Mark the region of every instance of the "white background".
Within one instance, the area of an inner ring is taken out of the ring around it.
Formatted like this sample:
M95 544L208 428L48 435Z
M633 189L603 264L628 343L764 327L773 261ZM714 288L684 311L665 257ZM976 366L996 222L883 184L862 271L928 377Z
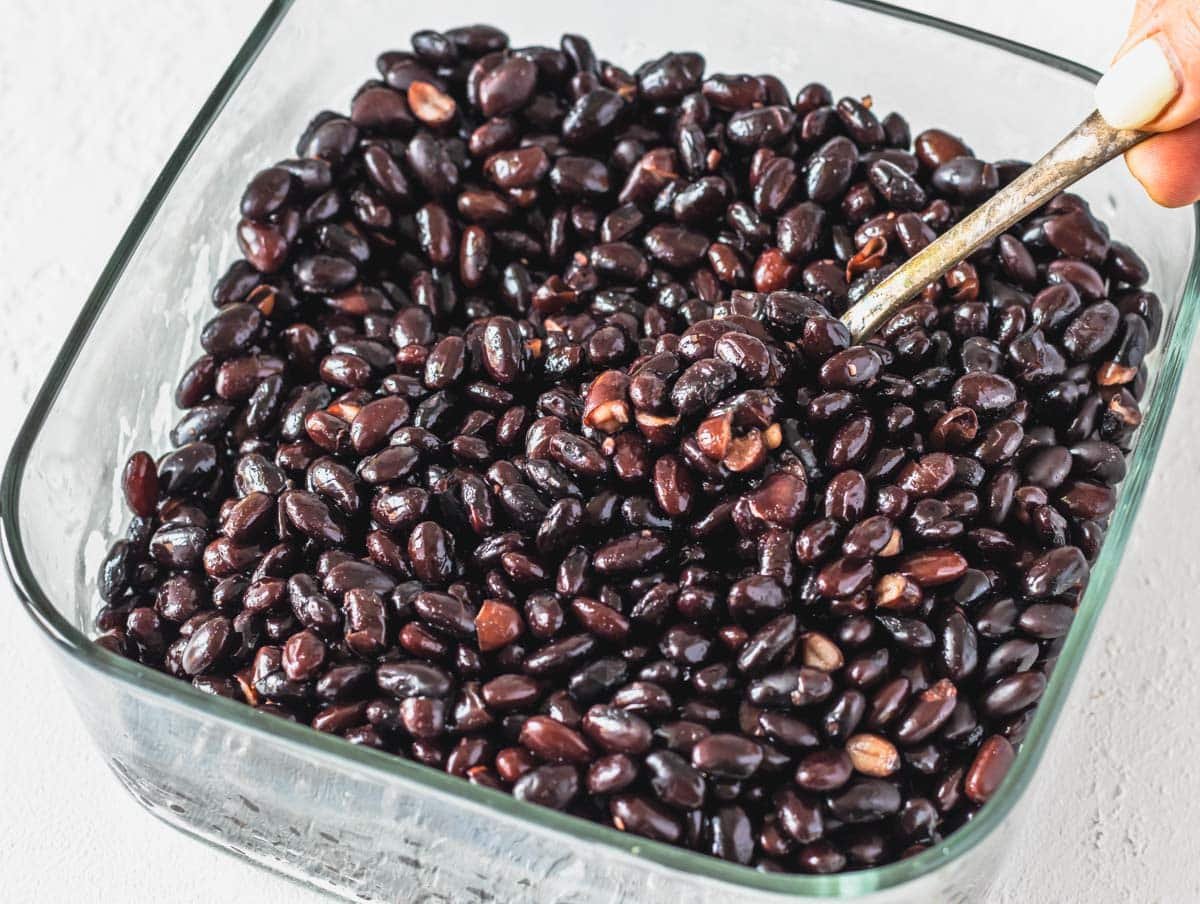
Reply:
M0 414L0 455L8 448L52 358L110 252L169 154L264 6L259 0L142 0L0 0ZM1200 900L1200 822L1195 817L1200 791L1200 673L1196 533L1200 494L1197 417L1200 413L1200 367L1187 372L1158 470L1143 506L1143 518L1040 777L1029 820L1014 840L992 901L1174 902ZM322 899L175 834L141 811L108 773L77 721L34 631L4 581L0 581L0 894L8 901L198 902L286 900L298 904ZM905 5L1037 45L1101 68L1120 42L1132 0L1007 1L921 0ZM454 25L453 2L431 11L430 27ZM380 45L405 46L407 35L380 35Z

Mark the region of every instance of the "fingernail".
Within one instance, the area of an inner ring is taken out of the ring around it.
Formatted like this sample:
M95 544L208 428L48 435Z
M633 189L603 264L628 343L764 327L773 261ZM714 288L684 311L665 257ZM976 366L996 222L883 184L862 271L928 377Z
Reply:
M1179 86L1173 70L1159 43L1151 38L1136 45L1116 62L1095 87L1095 99L1097 108L1107 123L1115 128L1137 128L1154 119L1178 94Z

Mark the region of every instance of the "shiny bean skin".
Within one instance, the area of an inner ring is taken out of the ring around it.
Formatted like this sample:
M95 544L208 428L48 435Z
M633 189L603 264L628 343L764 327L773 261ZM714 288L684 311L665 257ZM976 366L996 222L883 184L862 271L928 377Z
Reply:
M164 453L125 450L115 479L132 521L96 560L98 645L197 688L580 819L764 871L834 873L891 863L943 842L998 796L1068 639L1114 514L1152 392L1155 344L1171 323L1146 260L1099 220L1101 206L1061 193L926 287L869 337L856 343L840 319L848 307L1026 168L1019 161L983 159L952 128L924 128L860 95L841 97L821 83L790 87L773 75L714 71L696 50L677 50L627 68L579 34L520 48L491 25L421 30L383 54L344 108L316 113L286 160L253 162L229 220L232 251L173 396L180 409Z

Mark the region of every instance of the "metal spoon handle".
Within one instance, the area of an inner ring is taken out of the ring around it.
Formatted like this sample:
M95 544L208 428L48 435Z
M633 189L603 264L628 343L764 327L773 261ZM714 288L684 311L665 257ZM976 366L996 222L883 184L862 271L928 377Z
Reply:
M885 323L908 301L925 287L1010 227L1036 210L1067 187L1148 137L1151 133L1130 129L1115 129L1107 124L1098 112L1094 111L1039 160L992 197L903 264L844 314L841 320L849 329L855 343L865 340Z

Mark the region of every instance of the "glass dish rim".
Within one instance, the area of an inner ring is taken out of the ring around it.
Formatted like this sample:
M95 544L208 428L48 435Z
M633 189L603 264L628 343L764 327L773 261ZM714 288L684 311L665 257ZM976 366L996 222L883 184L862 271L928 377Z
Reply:
M311 752L320 760L335 759L380 777L399 776L438 793L601 846L637 856L668 868L760 892L819 897L853 897L902 885L942 869L971 850L1000 825L1028 786L1054 727L1108 593L1115 561L1119 563L1178 389L1180 375L1200 317L1200 204L1192 206L1198 233L1173 327L1163 338L1163 354L1150 398L1153 402L1141 429L1135 465L1121 492L1118 507L1094 576L1021 750L1000 790L977 816L942 842L912 857L884 866L832 875L772 874L643 838L528 803L387 753L345 743L339 738L257 712L243 704L198 692L186 683L106 652L64 618L45 595L26 557L19 524L20 490L29 453L78 353L159 208L206 133L296 0L272 0L223 74L163 168L105 266L39 390L15 440L0 483L0 551L19 600L50 641L85 666L175 706L184 706L223 722ZM1101 74L1090 67L999 36L875 0L835 0L840 3L982 43L1094 83Z

